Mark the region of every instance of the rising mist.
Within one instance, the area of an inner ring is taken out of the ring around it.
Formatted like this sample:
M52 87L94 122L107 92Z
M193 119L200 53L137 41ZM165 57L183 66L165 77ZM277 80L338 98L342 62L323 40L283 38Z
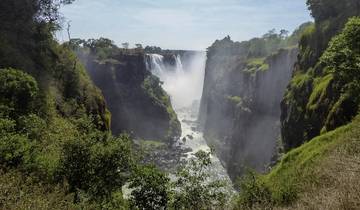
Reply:
M195 101L199 101L201 97L203 88L205 67L206 59L206 52L186 52L182 55L174 55L175 65L168 65L166 64L162 55L154 54L149 54L150 59L148 59L148 66L151 72L160 78L163 83L163 87L166 92L170 95L172 103L175 109L178 109L191 106Z

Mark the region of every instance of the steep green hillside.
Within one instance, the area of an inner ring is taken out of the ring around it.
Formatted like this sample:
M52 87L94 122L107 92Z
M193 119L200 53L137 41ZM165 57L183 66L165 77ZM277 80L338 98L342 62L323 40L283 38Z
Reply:
M17 1L5 0L0 2L0 141L0 209L73 209L80 207L85 209L124 206L121 189L127 179L132 163L132 158L129 138L125 136L115 137L110 136L110 115L106 109L105 102L101 93L92 83L84 68L69 47L65 45L59 45L53 38L54 31L59 27L57 10L61 3L68 3L72 1L51 1L23 0Z
M360 209L359 179L360 171L360 118L359 114L360 72L360 18L355 16L360 14L360 5L358 1L345 1L340 5L335 1L309 0L308 4L316 21L315 26L305 32L300 41L300 52L293 76L283 100L282 107L282 136L285 148L289 152L282 157L280 162L267 175L259 175L251 173L240 181L241 191L237 200L237 209Z
M360 206L360 181L359 177L360 173L360 116L357 116L352 123L322 135L299 147L286 154L278 165L268 174L259 176L252 173L243 179L241 186L242 190L238 198L236 209L299 209L358 209Z
M293 76L282 103L282 114L281 118L282 128L282 137L286 150L296 147L320 134L334 129L349 122L357 113L359 106L359 55L359 23L358 19L352 19L348 24L344 31L338 37L332 38L341 32L350 17L360 15L360 3L356 0L344 0L341 4L337 1L329 0L309 0L307 3L315 19L315 23L314 27L309 28L301 38L299 46L300 52L299 57L294 70Z

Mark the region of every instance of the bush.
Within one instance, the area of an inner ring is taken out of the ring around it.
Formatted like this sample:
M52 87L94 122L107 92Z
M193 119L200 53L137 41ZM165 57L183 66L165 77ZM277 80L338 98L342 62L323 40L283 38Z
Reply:
M37 84L37 83L33 77L19 70L10 68L8 69L0 69L0 105L6 106L13 111L10 112L10 117L15 117L29 113L33 111L35 107L33 106L37 95L39 90Z
M106 141L95 144L91 149L91 161L90 159L91 169L90 176L91 184L90 191L91 195L97 198L106 198L111 197L112 193L121 190L123 186L127 180L129 176L129 172L131 168L133 163L130 144L130 140L128 136L123 135L118 138L114 138L112 137Z
M143 167L138 167L134 172L131 179L131 183L129 187L133 189L131 196L131 202L133 206L139 209L155 210L160 209L166 209L169 198L169 183L170 179L162 172L153 166L145 166Z
M266 206L272 202L271 192L270 190L266 185L264 181L262 181L261 177L254 172L253 171L249 171L246 175L239 180L239 184L240 192L237 199L237 207L240 209L248 208L252 208L258 206Z
M30 151L31 147L29 141L26 137L19 134L14 133L15 123L14 121L5 119L0 119L0 165L7 167L16 167L27 161L30 157Z
M60 174L66 179L69 184L70 192L75 192L79 189L88 190L90 185L91 167L91 162L90 164L91 156L91 151L88 145L82 140L73 140L64 145L62 156L60 163Z
M35 140L39 141L42 137L42 136L46 129L47 128L46 123L45 121L36 115L32 114L31 114L27 116L21 116L18 121L18 130L19 130L31 140Z
M209 168L212 163L210 157L210 153L203 151L198 151L195 155L184 167L179 169L177 173L177 180L173 183L174 187L173 194L173 199L171 202L171 206L175 209L192 209L196 210L209 209L221 209L225 208L226 198L227 200L226 186L224 181L220 180L212 180L209 174Z
M75 192L79 196L78 192L83 191L89 195L91 199L102 200L110 198L113 193L120 190L127 180L132 163L132 158L131 149L128 136L125 135L118 138L111 138L107 139L103 142L99 141L97 142L93 139L86 136L82 139L68 141L64 146L60 162L60 166L58 175L58 179L64 177L68 183L70 192Z

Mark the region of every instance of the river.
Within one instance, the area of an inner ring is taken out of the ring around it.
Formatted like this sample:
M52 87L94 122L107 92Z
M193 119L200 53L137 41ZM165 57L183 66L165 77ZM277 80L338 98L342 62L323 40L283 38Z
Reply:
M164 90L170 95L172 103L179 120L181 123L182 133L181 137L178 141L176 146L181 147L184 151L188 151L184 157L185 159L189 159L197 152L201 150L205 151L209 151L211 150L204 138L203 133L199 131L197 122L199 107L199 103L202 93L204 80L206 57L206 52L192 52L190 56L183 56L188 60L182 60L178 54L175 58L176 64L170 68L165 64L162 56L157 54L149 54L150 58L147 65L150 71L157 76L158 76L163 83ZM213 180L224 180L230 184L231 182L229 177L225 169L216 155L211 155L212 164L209 172Z

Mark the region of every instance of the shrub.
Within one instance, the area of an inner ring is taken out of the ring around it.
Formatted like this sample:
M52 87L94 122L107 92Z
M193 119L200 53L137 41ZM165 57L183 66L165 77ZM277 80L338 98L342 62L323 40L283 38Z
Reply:
M184 167L180 168L177 174L177 180L173 183L174 187L173 194L174 194L173 199L171 202L171 206L175 209L192 209L197 210L218 208L219 209L224 209L227 197L226 188L225 182L221 180L212 180L209 173L209 168L212 163L210 157L210 153L203 151L198 151L195 155Z
M19 134L14 133L15 123L14 121L5 119L0 119L0 164L7 167L16 167L27 161L30 157L30 152L31 146L28 139L24 136Z
M80 140L73 140L64 145L60 166L60 174L66 179L69 184L70 192L75 192L79 189L85 190L89 189L91 172L91 162L90 164L91 156L91 151L88 145L84 141Z
M246 175L239 180L239 184L240 192L237 199L237 206L239 209L250 208L261 205L262 206L266 206L272 202L271 192L259 175L252 171L249 171Z
M90 191L91 195L97 198L106 198L111 197L112 193L119 191L126 182L128 178L130 169L131 169L133 163L130 144L130 140L128 136L123 135L118 138L111 137L107 141L98 143L91 147L91 158L90 162L91 166L90 178L91 182L90 187Z
M15 117L29 113L34 110L34 103L39 90L37 84L37 83L33 77L19 70L10 68L8 69L0 69L0 105L6 106L13 110L10 113L11 117Z
M134 172L131 179L131 183L129 187L133 189L131 196L131 204L139 209L146 209L150 210L165 209L169 200L169 183L170 179L162 172L153 166L145 166L143 167L138 167Z

